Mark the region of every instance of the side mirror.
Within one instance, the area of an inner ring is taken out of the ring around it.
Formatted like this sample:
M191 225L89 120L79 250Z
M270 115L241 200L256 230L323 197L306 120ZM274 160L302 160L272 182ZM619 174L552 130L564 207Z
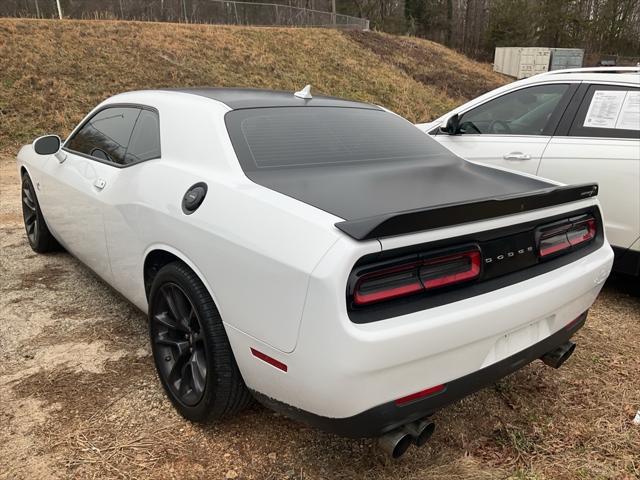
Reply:
M36 153L40 155L49 155L56 154L60 150L61 144L61 140L59 136L55 135L48 135L37 138L33 143L33 147Z
M460 133L460 129L459 116L458 114L453 114L447 121L446 126L442 129L443 133L451 135L456 135Z

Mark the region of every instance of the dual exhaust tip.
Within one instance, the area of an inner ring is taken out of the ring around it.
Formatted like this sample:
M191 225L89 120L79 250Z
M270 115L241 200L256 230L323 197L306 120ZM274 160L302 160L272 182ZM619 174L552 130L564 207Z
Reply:
M424 446L434 433L435 429L435 423L427 420L422 420L407 424L380 437L378 441L379 447L387 454L394 459L400 458L412 444L418 447ZM540 358L545 364L554 368L558 368L566 362L573 353L576 347L574 342L568 341L553 350L545 354Z
M400 458L412 444L418 447L423 447L433 434L435 430L435 423L423 420L411 423L385 434L379 438L378 443L381 449L391 457L395 459Z

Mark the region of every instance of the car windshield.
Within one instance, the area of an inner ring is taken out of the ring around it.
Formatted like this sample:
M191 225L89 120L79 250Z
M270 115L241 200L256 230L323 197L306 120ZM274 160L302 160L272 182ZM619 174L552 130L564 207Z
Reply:
M390 162L414 161L448 153L445 149L427 135L407 121L391 113L377 109L334 107L276 107L239 110L229 112L226 117L227 129L242 167L246 171L283 168Z

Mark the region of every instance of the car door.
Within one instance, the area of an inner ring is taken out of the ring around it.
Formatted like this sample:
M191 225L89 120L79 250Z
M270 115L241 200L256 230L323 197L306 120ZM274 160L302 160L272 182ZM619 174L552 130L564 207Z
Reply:
M46 218L67 249L107 281L111 281L112 277L108 252L106 243L103 210L104 205L102 197L109 189L125 160L126 151L133 128L140 112L140 108L115 106L102 109L86 120L67 140L59 157L64 161L59 161L54 157L50 158L45 167L46 182L43 203L47 205Z
M599 197L603 211L608 239L613 246L627 250L640 236L640 88L622 84L584 84L584 95L575 99L559 125L557 134L553 137L544 153L538 175L565 183L597 182L599 186Z
M500 95L462 113L459 118L460 126L459 134L451 135L441 132L437 132L437 140L455 153L467 159L484 163L535 174L538 168L541 157L561 116L578 85L570 83L546 83L521 88Z
M155 223L148 217L149 211L146 207L146 202L140 197L143 186L155 168L147 161L161 159L159 120L159 115L156 109L143 106L133 130L124 158L124 167L119 169L116 176L111 179L110 186L103 193L105 231L113 279L112 286L140 306L146 304L146 298L137 296L140 292L143 252L148 245L143 240L149 236L145 228ZM171 177L163 177L167 183L171 182Z

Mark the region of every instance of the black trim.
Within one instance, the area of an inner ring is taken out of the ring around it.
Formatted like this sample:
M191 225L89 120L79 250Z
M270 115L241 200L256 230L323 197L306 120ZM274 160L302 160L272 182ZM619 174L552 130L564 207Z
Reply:
M572 124L576 114L588 89L589 85L582 83L578 88L572 99L572 101L566 109L553 135L554 137L567 135Z
M160 116L159 112L156 108L147 105L132 103L115 103L111 104L105 105L94 112L90 117L86 118L83 122L76 126L64 143L61 148L65 152L80 156L84 158L117 168L126 168L143 163L148 161L155 160L162 158L162 136L159 134L160 142L160 156L126 164L120 164L99 158L93 156L85 153L76 151L66 147L66 146L81 129L92 119L98 114L103 111L112 108L137 108L143 110L153 111L158 117L158 127L160 131ZM137 119L132 130L132 133L137 121Z
M554 110L543 130L541 136L552 136L557 128L559 123L567 108L579 87L579 84L569 82L567 90ZM559 83L552 82L535 85L556 85Z
M639 251L612 246L615 255L613 267L613 271L633 276L640 276L640 251Z
M367 218L339 222L334 225L355 240L361 240L400 235L449 226L484 220L554 206L596 196L598 192L598 184L581 184L579 185L559 186L518 194L467 202L462 202L402 212L386 214Z
M521 237L530 237L533 242L533 230L541 225L587 213L593 215L596 219L598 231L595 240L585 245L575 247L567 253L553 258L538 260L536 254L536 263L514 271L506 270L489 272L483 258L483 266L479 280L436 290L357 308L351 308L348 283L346 289L347 314L352 322L360 324L373 322L421 311L491 292L538 276L572 263L602 247L604 243L604 229L601 215L598 207L590 207L502 228L431 242L365 255L355 263L353 271L358 271L363 266L418 254L422 252L430 252L453 246L475 244L479 245L485 257L493 245L503 243L512 247L526 247L528 243L519 244ZM537 245L533 249L537 254Z
M283 403L254 391L251 393L264 405L293 419L307 423L322 430L342 436L355 438L368 437L376 437L405 424L431 415L437 411L485 387L518 370L569 340L573 334L583 326L588 312L584 312L577 320L543 340L520 352L485 368L446 383L446 389L442 392L402 406L397 406L395 402L389 402L372 408L354 416L345 418L332 418L320 416Z

